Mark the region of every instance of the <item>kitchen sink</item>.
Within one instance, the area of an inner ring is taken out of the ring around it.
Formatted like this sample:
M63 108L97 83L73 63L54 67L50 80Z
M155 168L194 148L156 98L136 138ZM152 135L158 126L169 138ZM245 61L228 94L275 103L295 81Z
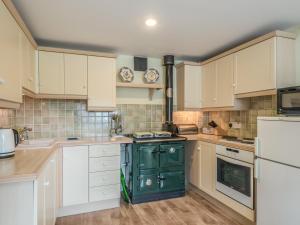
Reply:
M54 139L48 139L44 138L46 139L40 139L26 140L22 142L18 145L18 148L32 148L47 147L51 146L55 141Z

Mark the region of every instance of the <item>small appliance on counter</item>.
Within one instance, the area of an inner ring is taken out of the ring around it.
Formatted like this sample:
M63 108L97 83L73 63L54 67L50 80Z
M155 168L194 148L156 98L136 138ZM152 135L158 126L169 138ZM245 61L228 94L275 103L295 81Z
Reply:
M215 129L211 127L204 127L203 126L202 131L203 134L214 135Z
M20 142L19 135L17 131L13 129L4 128L0 128L0 158L4 158L13 157L15 154L15 148L19 143Z
M187 135L198 134L198 128L196 124L176 124L176 133L179 135Z

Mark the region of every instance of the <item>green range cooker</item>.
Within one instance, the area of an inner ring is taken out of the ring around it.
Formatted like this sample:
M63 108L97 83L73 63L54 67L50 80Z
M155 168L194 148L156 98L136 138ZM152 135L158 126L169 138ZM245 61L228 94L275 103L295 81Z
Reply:
M132 145L127 146L125 155L127 164L125 171L126 177L126 183L130 198L133 204L170 198L184 196L185 194L185 138L181 137L171 137L169 138L159 138L143 139L133 138L134 142Z

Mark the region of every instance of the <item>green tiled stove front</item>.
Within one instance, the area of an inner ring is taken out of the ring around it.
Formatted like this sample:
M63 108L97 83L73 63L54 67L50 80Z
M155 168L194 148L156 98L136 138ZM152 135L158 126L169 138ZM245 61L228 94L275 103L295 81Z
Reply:
M133 144L132 153L131 175L129 185L131 199L133 204L138 203L169 198L183 196L185 193L185 157L184 159L185 153L184 142L163 142L159 143L137 143Z

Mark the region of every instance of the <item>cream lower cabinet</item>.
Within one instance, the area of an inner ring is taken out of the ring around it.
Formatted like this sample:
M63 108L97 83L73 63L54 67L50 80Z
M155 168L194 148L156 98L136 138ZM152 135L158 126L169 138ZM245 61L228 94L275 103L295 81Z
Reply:
M115 58L109 58L92 56L88 56L88 111L113 111L116 107L116 62Z
M56 215L56 177L57 179L56 174L57 163L56 154L50 160L43 171L38 178L37 183L38 189L37 193L38 198L37 209L37 224L40 225L55 225Z
M0 183L0 225L54 225L56 218L56 171L57 173L56 167L57 159L56 154L53 154L39 174L37 179L33 181L26 181L7 183Z
M87 95L87 74L88 70L87 65L87 57L86 55L64 54L65 79L65 94L68 95Z
M201 73L201 68L200 64L185 62L176 65L177 87L177 104L178 110L197 110L201 109L202 105L202 101L201 94L202 94L201 87L202 80Z
M235 67L234 71L235 75L235 94L242 94L263 91L289 86L294 86L296 81L295 78L295 41L294 39L279 37L274 37L239 51L234 54L235 60Z
M44 94L60 95L64 95L64 60L63 53L50 52L44 51L39 51L39 93Z
M21 43L21 36L22 32L18 25L7 9L3 2L4 1L0 1L0 28L1 26L0 44L0 100L3 100L16 103L22 103L22 73L22 59L21 52L22 54Z
M63 207L74 205L84 204L88 202L88 146L77 146L73 147L63 147L63 171L62 169L63 177L63 188L62 192L63 200Z
M189 182L201 190L214 197L215 189L216 169L216 145L204 142L198 141L189 144L189 155L190 153L189 162L190 166L189 167Z
M63 147L62 154L62 206L59 210L59 216L64 216L100 210L110 208L119 207L120 201L120 144L99 144L99 145L65 147Z

